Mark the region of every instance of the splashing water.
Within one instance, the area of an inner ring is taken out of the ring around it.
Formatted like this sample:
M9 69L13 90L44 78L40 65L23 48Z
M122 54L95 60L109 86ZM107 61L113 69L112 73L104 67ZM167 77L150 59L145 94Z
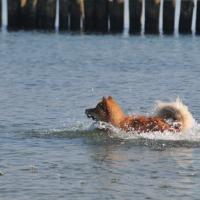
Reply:
M183 132L149 132L139 133L133 130L126 132L113 126L110 124L103 122L96 122L98 123L93 123L92 125L88 123L80 123L76 125L70 127L64 128L59 128L47 130L38 130L24 131L24 134L21 134L20 137L31 138L84 138L89 138L93 137L94 139L99 137L100 136L103 138L107 138L108 140L113 139L118 139L128 141L147 140L157 142L159 143L161 141L167 142L172 144L175 142L179 142L179 146L182 146L181 142L193 143L194 141L195 145L197 142L200 147L200 125L196 122L193 128L187 131Z
M146 139L157 140L176 141L181 141L200 142L200 125L196 123L195 124L193 128L187 131L183 132L179 133L181 132L155 132L141 133L139 134L136 132L135 131L125 132L109 124L103 123L102 122L97 124L97 128L107 130L109 130L112 134L108 135L111 137L117 137L123 139L142 139L140 138Z

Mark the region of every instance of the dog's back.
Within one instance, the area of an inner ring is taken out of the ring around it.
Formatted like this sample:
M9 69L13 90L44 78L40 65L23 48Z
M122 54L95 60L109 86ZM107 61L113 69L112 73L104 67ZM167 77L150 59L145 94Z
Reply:
M123 130L129 131L133 130L139 133L142 132L153 132L157 131L161 132L168 131L180 131L180 126L173 126L167 123L163 118L159 117L155 117L139 116L130 116L126 118L125 118L123 122L121 123L120 128L125 129Z

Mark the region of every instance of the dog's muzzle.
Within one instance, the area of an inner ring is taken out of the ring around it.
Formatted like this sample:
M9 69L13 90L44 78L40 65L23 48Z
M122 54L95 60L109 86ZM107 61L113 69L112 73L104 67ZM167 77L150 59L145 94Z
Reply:
M87 116L87 117L93 119L91 120L96 120L96 118L92 115L93 111L93 109L87 109L86 108L85 113Z

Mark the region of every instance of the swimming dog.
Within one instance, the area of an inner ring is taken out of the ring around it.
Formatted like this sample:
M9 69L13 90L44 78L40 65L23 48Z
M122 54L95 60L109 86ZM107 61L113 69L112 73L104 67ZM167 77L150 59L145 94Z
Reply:
M194 121L192 115L188 110L187 106L182 103L180 99L178 99L174 102L168 103L158 102L155 109L155 114L152 116L135 115L131 116L126 116L120 107L113 97L109 96L110 97L103 97L101 101L97 105L95 108L87 109L85 111L87 117L92 119L96 121L100 121L108 123L112 125L117 128L121 129L127 132L132 130L138 133L147 132L155 132L157 131L162 132L166 131L175 132L180 132L189 129L193 126Z

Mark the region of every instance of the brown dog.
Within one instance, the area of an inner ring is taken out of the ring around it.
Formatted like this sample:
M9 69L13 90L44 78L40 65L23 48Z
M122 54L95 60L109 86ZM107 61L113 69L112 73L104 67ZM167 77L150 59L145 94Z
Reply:
M191 128L193 121L192 115L187 108L179 99L175 102L171 103L159 103L156 110L156 115L151 117L145 116L126 116L120 107L114 99L110 96L107 98L103 97L103 99L99 102L95 108L90 109L86 109L85 113L88 117L93 119L93 120L106 122L112 124L112 125L125 131L129 131L133 130L139 133L144 132L153 132L157 131L161 132L168 131L179 132L186 129ZM166 122L170 120L170 122Z

